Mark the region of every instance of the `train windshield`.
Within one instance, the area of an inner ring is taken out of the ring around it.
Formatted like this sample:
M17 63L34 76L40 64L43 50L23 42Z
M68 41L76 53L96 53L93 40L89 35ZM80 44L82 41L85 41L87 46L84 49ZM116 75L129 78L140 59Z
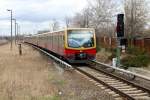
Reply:
M68 47L77 48L81 48L82 47L87 48L95 46L94 45L94 36L93 31L79 31L69 30L68 33Z

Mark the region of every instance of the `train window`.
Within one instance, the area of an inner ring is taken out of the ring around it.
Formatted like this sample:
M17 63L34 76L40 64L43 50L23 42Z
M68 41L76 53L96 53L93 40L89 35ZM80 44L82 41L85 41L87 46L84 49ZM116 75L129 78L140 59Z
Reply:
M49 36L47 34L47 42L49 42Z
M53 43L55 40L55 36L53 36Z
M60 36L62 37L62 41L64 41L64 35Z
M53 42L53 34L51 38L52 38L52 44Z
M55 37L55 43L57 46L58 39L57 38L57 34Z
M58 45L60 45L60 35L58 35Z
M55 36L53 34L53 44L55 41Z
M65 37L63 35L62 38L63 42L65 39Z
M51 35L49 39L50 43L49 41L50 45L52 45L52 37Z
M56 46L56 34L54 37L54 43Z
M62 43L65 44L65 36L63 34L62 39Z
M47 42L49 42L49 38L50 38L48 34L47 36Z
M55 42L56 44L58 40L58 36L56 35L55 35Z
M51 44L51 36L49 36L49 41Z
M68 43L68 46L73 48L77 48L84 47L84 48L93 47L94 45L94 33L91 31L74 31L70 30L72 31L68 31L68 41L67 39Z

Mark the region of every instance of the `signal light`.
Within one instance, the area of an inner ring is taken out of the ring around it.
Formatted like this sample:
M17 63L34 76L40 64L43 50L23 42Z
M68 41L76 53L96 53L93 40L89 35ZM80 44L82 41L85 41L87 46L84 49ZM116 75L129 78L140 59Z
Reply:
M118 14L117 17L117 28L116 29L117 33L117 37L124 37L124 14Z
M121 40L120 38L120 45L124 45L127 46L127 39L126 38L122 38Z

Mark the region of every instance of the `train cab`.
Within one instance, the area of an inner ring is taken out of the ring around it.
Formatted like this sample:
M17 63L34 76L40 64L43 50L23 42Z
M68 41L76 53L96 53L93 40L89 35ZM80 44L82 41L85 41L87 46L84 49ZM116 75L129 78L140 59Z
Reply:
M68 61L72 63L84 63L89 60L93 60L95 59L96 51L96 41L94 29L68 29L65 36L66 36L65 45L65 54L66 54L65 56Z

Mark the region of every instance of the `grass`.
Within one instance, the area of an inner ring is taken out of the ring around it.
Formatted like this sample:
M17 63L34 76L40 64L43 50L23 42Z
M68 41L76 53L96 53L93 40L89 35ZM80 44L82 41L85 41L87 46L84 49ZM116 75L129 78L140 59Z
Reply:
M31 96L29 100L60 100L60 96L56 95L52 95L54 96L42 96L32 97Z
M60 96L56 95L53 96L49 99L47 100L60 100L62 98Z
M65 80L60 78L61 79L56 78L58 79L54 78L59 76L53 75L52 73L48 75L48 78L49 82L50 82L55 85L58 84L56 85L63 86L65 84L67 84Z
M55 83L61 86L65 84L66 83L65 80L58 80L56 81L55 82Z
M13 49L11 52L10 47L10 45L3 45L2 47L1 45L0 54L0 77L1 81L0 82L0 100L36 100L36 97L40 97L39 98L39 100L46 100L46 98L49 98L42 95L53 95L57 91L53 85L49 84L48 79L48 73L49 75L48 67L47 60L42 58L40 54L36 51L33 51L32 48L23 45L22 50L23 48L23 55L21 56L19 56L17 46L13 45ZM44 96L42 97L39 96Z
M86 79L79 74L75 72L71 73L66 72L60 73L56 67L54 63L47 59L44 59L37 51L32 49L32 48L23 45L23 55L19 56L18 52L18 48L13 45L13 49L11 52L10 47L10 45L2 45L0 51L0 80L1 78L0 85L0 100L72 100L72 98L76 99L77 100L83 100L96 97L97 99L102 98L102 100L109 100L108 98L112 97L111 96L103 91L96 87ZM62 94L60 96L59 94L61 90ZM92 100L94 99L89 99Z

